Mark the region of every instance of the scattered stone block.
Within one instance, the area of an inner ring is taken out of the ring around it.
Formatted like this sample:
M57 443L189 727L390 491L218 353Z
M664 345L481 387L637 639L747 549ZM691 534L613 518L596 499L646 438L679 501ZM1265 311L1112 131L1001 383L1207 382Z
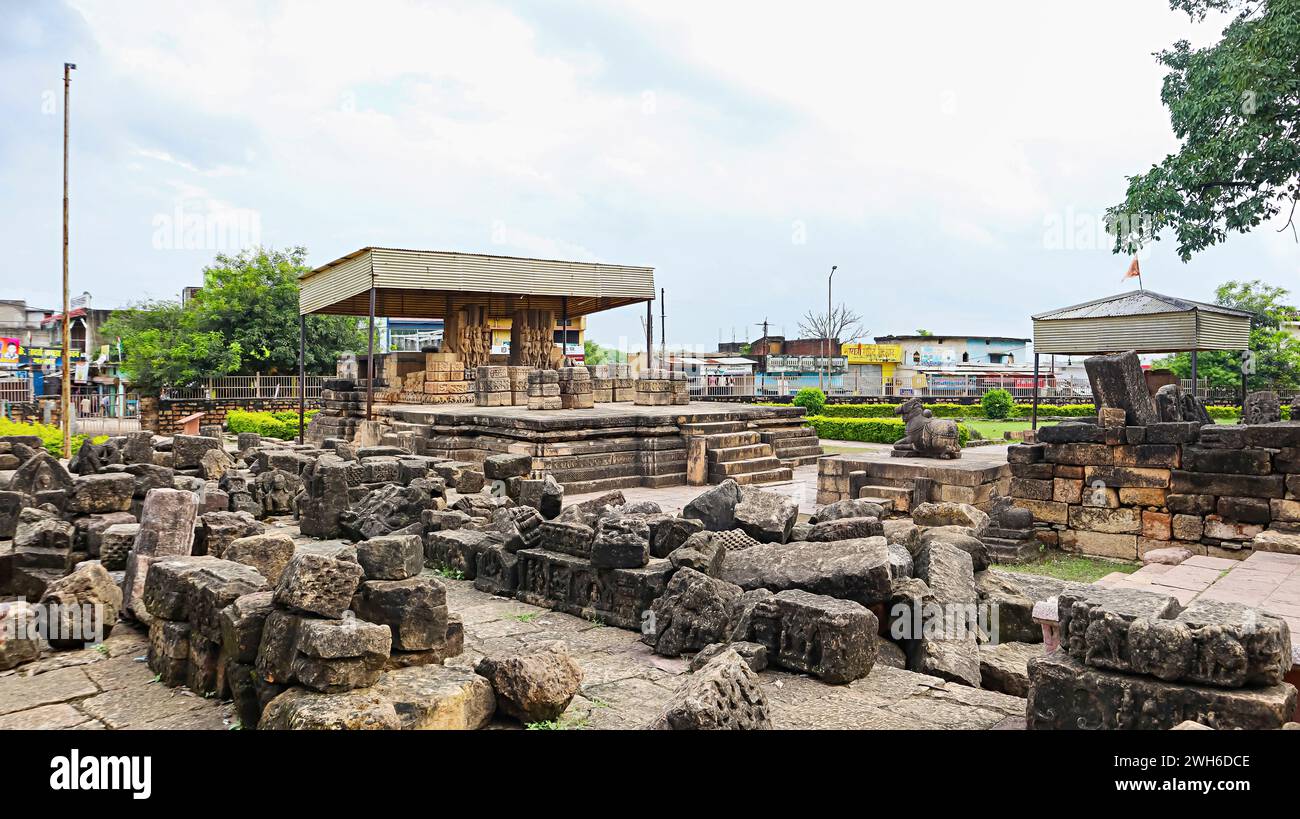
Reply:
M280 606L333 619L341 618L350 605L351 599L363 576L363 568L356 563L300 552L290 560L275 589L275 603Z
M795 589L855 601L867 606L887 601L890 595L890 563L887 543L883 536L826 543L797 542L786 544L761 544L740 550L728 549L719 577L746 590L764 588L776 591Z
M876 616L866 607L852 601L833 598L796 589L783 591L757 602L750 613L746 639L767 647L769 660L779 666L812 674L831 684L842 684L867 676L877 656L876 637L879 626Z
M768 707L757 675L735 650L726 650L687 679L647 727L656 730L763 730L772 728Z
M665 593L653 602L641 639L658 654L671 657L698 651L707 645L725 640L730 631L731 606L742 591L739 586L716 579L689 567L683 567L674 573L667 586Z
M477 664L475 671L491 683L495 695L497 708L503 713L526 724L554 720L562 714L580 688L583 675L581 669L569 654L566 644L557 640L532 645L516 654L501 656L486 656Z
M1154 678L1109 672L1083 663L1061 651L1031 659L1028 669L1030 684L1027 709L1027 728L1034 730L1165 730L1189 719L1217 729L1266 730L1280 728L1296 711L1296 689L1289 685L1254 688L1228 689L1166 682Z

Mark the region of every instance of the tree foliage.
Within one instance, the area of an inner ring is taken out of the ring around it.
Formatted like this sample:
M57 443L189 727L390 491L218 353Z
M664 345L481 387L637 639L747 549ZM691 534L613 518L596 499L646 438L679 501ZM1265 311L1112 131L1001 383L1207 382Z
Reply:
M1173 230L1181 259L1225 240L1229 232L1245 233L1283 212L1294 235L1295 209L1300 189L1300 0L1172 0L1171 7L1201 22L1209 12L1236 12L1218 44L1196 50L1184 39L1155 56L1168 69L1161 95L1182 148L1145 172L1129 178L1125 200L1107 211L1117 253L1133 253L1151 241L1159 240L1161 231Z
M1300 387L1300 342L1283 328L1282 322L1295 320L1300 314L1296 307L1287 303L1288 290L1255 280L1248 282L1229 281L1216 289L1215 303L1253 313L1250 336L1250 370L1247 375L1247 387L1252 390L1269 388L1292 389ZM1237 387L1241 384L1242 366L1241 354L1233 351L1208 351L1198 354L1198 377L1207 379L1212 387ZM1190 353L1181 353L1155 362L1153 366L1171 369L1182 378L1191 378Z
M124 351L124 367L135 387L151 392L168 385L183 386L207 377L235 374L296 374L299 342L298 311L298 276L309 269L305 262L306 250L297 246L285 251L262 248L247 250L235 255L219 254L204 271L204 287L185 305L167 301L144 302L114 313L102 329L106 336L120 338ZM339 352L361 349L364 340L357 318L345 316L307 316L305 362L307 373L332 372Z

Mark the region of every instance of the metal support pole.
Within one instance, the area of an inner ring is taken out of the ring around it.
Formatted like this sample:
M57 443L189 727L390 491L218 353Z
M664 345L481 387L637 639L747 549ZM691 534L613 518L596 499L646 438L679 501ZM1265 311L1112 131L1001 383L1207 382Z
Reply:
M654 338L652 299L646 300L646 369L653 369L653 336Z
M562 306L562 338L561 342L563 361L566 365L568 364L567 335L569 321L568 304L568 296L561 296Z
M63 302L62 335L61 422L63 434L62 452L65 459L71 459L72 418L71 413L71 388L72 368L70 360L69 240L69 180L70 71L76 68L75 64L64 63L64 84L65 88L63 150L63 218L62 241L62 292Z
M368 373L367 384L366 417L368 421L373 419L373 391L375 375L375 354L374 347L375 327L376 289L372 284L369 295L369 310L368 317L369 321L368 338L368 360L367 367Z
M1035 351L1034 358L1034 375L1033 396L1031 412L1031 428L1036 431L1038 419L1039 390L1039 354Z
M298 443L303 445L305 436L304 432L305 420L305 315L300 313L299 320L300 338L298 362L298 396L299 400L298 415Z
M1190 352L1191 370L1191 388L1193 397L1199 397L1198 392L1198 353L1195 349Z

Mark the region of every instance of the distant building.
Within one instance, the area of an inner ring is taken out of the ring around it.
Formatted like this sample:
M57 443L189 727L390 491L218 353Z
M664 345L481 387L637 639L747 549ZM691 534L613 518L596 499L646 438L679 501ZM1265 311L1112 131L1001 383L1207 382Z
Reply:
M901 350L900 360L895 369L893 384L901 395L919 393L932 385L933 376L946 371L956 375L960 369L966 373L1017 373L1030 364L1028 372L1032 372L1032 339L1026 338L965 335L877 335L876 344L897 345Z

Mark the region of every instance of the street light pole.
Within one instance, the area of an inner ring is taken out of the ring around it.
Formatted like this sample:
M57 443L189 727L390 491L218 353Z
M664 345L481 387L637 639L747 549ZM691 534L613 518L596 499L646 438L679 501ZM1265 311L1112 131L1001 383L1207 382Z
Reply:
M68 195L70 71L76 69L75 64L64 63L64 84L65 88L63 148L63 221L62 244L62 286L63 308L62 335L61 422L63 434L62 454L65 459L71 459L71 442L72 424L70 406L70 389L72 373L70 357L69 242L69 199Z
M828 279L828 306L827 323L825 327L825 333L826 337L824 341L826 382L825 387L825 391L829 391L831 382L830 369L830 338L832 318L833 314L832 309L832 282L834 273L836 272L837 266L833 264Z

